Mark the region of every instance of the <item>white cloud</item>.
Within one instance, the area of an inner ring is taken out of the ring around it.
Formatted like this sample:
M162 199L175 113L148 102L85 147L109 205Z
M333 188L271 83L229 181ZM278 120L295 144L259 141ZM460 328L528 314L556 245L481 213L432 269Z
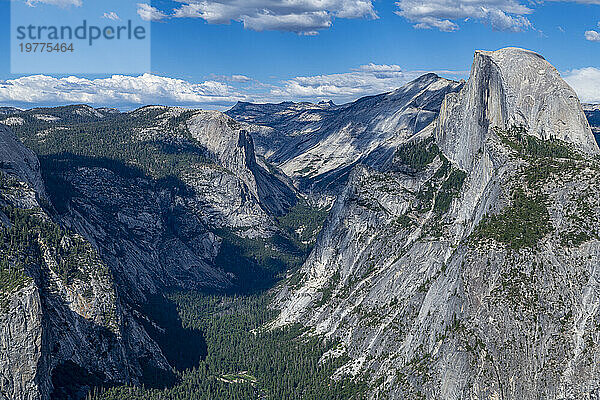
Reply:
M163 12L152 6L146 3L137 3L137 11L138 15L143 19L141 20L150 21L156 21L161 20L167 17Z
M108 12L103 14L103 18L104 18L116 21L121 19L120 18L115 12Z
M180 18L200 18L211 24L228 24L232 21L242 22L245 28L256 31L276 30L294 32L307 35L315 35L320 30L330 28L335 18L344 18L348 19L365 18L375 19L377 16L371 0L295 0L291 1L271 0L216 0L212 1L190 0L176 0L183 4L173 12L173 17Z
M585 32L585 39L589 41L591 41L600 42L600 33L596 31L592 30L590 30Z
M312 76L297 77L283 82L282 86L272 88L270 94L273 98L281 100L309 100L313 101L327 99L331 99L338 103L350 101L363 96L387 92L399 87L417 77L421 73L409 72L403 72L398 65L379 65L371 63L360 67L350 72L336 74Z
M524 16L533 13L532 9L516 0L432 0L425 2L421 0L400 0L395 3L398 8L397 14L413 22L415 28L426 29L432 28L447 32L456 31L459 27L456 22L469 19L474 19L490 25L495 30L519 32L532 28L532 23Z
M26 0L26 4L30 6L34 6L38 4L46 4L58 6L63 7L75 6L78 7L82 5L82 0Z
M164 77L148 74L137 76L115 75L109 78L90 80L76 77L58 78L42 75L29 76L7 81L0 81L0 103L7 104L23 104L42 105L84 103L95 105L136 105L161 103L167 105L178 105L227 104L241 100L247 100L246 96L242 95L226 83L214 81L207 81L200 83L191 83L183 80Z
M400 66L396 65L380 65L372 63L368 63L370 64L360 66L357 70L372 72L382 72L393 73L402 72L402 68Z
M573 70L565 74L564 78L576 92L582 102L593 103L600 103L600 69L592 67Z
M444 20L436 18L430 17L423 17L418 19L419 22L415 23L414 26L417 29L437 29L444 32L452 32L458 29L458 25L450 20L444 19ZM401 13L397 13L398 15L402 15Z
M229 78L234 82L243 83L250 82L252 79L244 75L233 75Z
M193 83L188 81L149 74L134 76L115 75L109 78L95 79L87 79L76 77L57 78L44 75L34 75L0 82L0 104L4 105L28 107L85 103L94 106L108 106L124 108L131 108L147 104L157 104L187 106L207 108L220 108L233 105L237 101L267 102L332 100L339 104L355 100L360 97L388 92L400 87L419 76L430 71L404 71L397 65L383 65L371 63L343 73L324 75L297 77L273 84L258 81L244 75L220 76L215 75L200 83ZM439 71L440 74L463 78L469 71Z

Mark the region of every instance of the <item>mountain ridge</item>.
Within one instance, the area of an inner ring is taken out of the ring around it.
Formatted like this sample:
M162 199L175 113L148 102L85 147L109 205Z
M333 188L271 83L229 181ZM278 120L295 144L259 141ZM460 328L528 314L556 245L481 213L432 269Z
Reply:
M312 327L313 332L341 340L351 359L338 373L372 377L372 397L449 399L478 398L589 398L597 388L598 376L592 361L598 351L595 345L598 297L594 281L600 248L600 211L595 200L600 192L596 179L598 168L592 134L577 103L570 109L577 113L561 137L567 141L552 138L546 128L561 120L561 113L542 114L540 121L526 119L517 96L501 96L514 90L509 85L526 85L529 73L539 74L538 64L546 62L530 52L512 49L489 53L476 53L471 78L460 92L447 95L437 124L398 149L394 161L398 166L382 172L366 167L356 167L344 191L335 203L315 248L295 278L278 290L279 315L275 327L297 322ZM511 57L515 62L531 56L532 71L492 67L483 57ZM553 71L549 80L565 98L539 97L540 103L571 104L571 92ZM455 118L461 109L470 118ZM576 143L581 134L584 138L582 146Z
M302 103L290 103L236 106L227 113L233 118L268 128L267 130L251 132L257 141L267 141L274 137L275 147L263 146L266 159L280 168L295 181L296 185L301 191L314 194L317 198L323 195L331 200L340 190L348 176L349 170L359 162L378 168L383 167L393 155L393 148L423 129L434 120L446 94L460 89L462 83L448 80L433 74L425 74L401 88L383 94L364 97L354 102L333 107ZM275 118L270 116L275 109Z

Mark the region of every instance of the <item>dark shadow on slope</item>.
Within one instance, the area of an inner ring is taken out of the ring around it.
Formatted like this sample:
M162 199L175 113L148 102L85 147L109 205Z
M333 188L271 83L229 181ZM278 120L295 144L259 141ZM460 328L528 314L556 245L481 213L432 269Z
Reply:
M277 235L268 239L250 239L241 237L241 233L226 229L212 231L223 239L220 251L215 261L216 267L234 275L234 286L227 290L215 290L215 294L237 294L260 293L269 289L290 270L301 266L311 248L299 246L291 237ZM145 186L164 189L173 196L189 194L191 189L178 178L171 176L158 180L148 177L142 170L113 159L81 156L68 153L40 156L43 177L54 209L60 214L65 214L79 203L74 199L87 197L68 181L68 175L80 167L108 169L118 176L128 179L132 184ZM142 306L136 306L141 315L138 320L156 343L171 366L180 371L194 367L208 354L203 332L184 328L175 305L159 293ZM97 383L103 379L68 363L59 368L53 378L57 381L58 398L66 393L77 393L83 388L106 386L106 382ZM138 359L142 372L141 383L150 388L163 388L176 384L175 375L156 367L150 359L146 360ZM164 222L175 235L186 234L177 226L172 226L177 220L177 209L169 209ZM126 281L114 276L121 294L127 293ZM173 288L163 287L164 293Z
M221 250L216 258L215 263L218 267L236 276L235 285L227 294L246 294L263 292L273 287L280 278L289 270L300 266L308 254L289 239L280 235L276 235L268 239L255 239L243 238L228 230L223 229L214 232L223 239Z
M235 275L234 282L235 286L226 293L246 293L266 290L271 287L289 268L299 266L307 254L306 250L300 248L289 238L277 235L268 239L248 239L229 229L224 228L212 231L223 239L222 247L215 261L217 267L227 272ZM54 207L59 214L66 214L69 210L71 201L76 197L86 197L64 178L66 173L71 173L79 167L95 168L103 168L111 171L121 177L133 180L142 179L148 182L150 186L168 190L174 195L185 195L190 194L190 188L177 177L169 176L157 181L148 177L139 169L115 160L81 156L67 153L40 157L42 172L49 196ZM171 227L175 234L179 230ZM166 216L166 222L172 219Z
M584 111L590 125L594 134L596 141L600 147L600 109L593 109L595 110L589 109L591 110L586 110Z
M155 295L148 298L148 302L141 308L142 313L149 318L141 318L140 321L150 336L159 346L170 364L176 369L181 371L195 367L207 354L207 346L202 332L198 330L187 329L183 327L176 305L162 295ZM164 329L161 327L169 327L169 329Z
M276 235L268 239L250 239L242 237L241 232L236 232L230 229L225 228L212 231L224 240L215 262L216 266L226 272L235 275L234 286L226 293L252 293L267 290L289 269L299 266L309 253L288 237ZM51 202L59 214L68 213L71 202L74 198L85 195L64 178L64 174L82 167L107 169L121 177L129 179L144 179L154 187L169 190L174 195L184 196L191 193L189 187L177 177L171 176L156 180L146 176L142 170L112 159L80 156L69 153L40 157L43 176ZM166 218L167 223L173 218ZM170 227L175 233L177 229ZM171 213L177 212L174 208Z
M85 398L91 388L101 386L106 386L106 377L100 373L92 373L71 361L67 360L57 365L52 372L51 378L54 389L50 397L51 400L73 400Z
M66 212L69 203L73 196L77 193L75 188L61 176L64 173L81 167L94 168L104 168L111 171L123 178L134 179L138 178L154 182L157 187L161 188L170 189L181 195L185 195L190 191L189 187L178 178L174 176L169 176L156 180L146 175L141 169L113 159L83 156L70 153L62 153L43 156L38 156L40 162L42 175L49 196L56 210Z

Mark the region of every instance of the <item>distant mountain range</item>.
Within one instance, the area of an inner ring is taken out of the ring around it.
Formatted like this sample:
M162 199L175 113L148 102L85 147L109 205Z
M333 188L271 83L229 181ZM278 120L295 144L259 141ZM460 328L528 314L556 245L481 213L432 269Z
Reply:
M330 103L311 104L305 103L257 104L239 103L226 113L236 120L269 128L256 130L252 133L260 153L294 180L298 188L305 193L332 198L340 192L353 168L360 163L376 168L383 168L390 162L396 147L435 121L445 95L462 89L463 83L446 80L434 74L427 74L401 88L389 93L363 98L353 103L337 106Z

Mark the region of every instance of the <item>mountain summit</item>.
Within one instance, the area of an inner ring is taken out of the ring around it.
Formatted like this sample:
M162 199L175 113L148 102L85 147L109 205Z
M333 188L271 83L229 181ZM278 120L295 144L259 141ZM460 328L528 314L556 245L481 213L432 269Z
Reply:
M480 150L486 135L491 127L507 128L513 126L524 127L531 135L543 140L554 139L577 145L579 149L589 154L598 154L600 151L595 141L580 103L574 91L561 78L557 70L541 56L531 51L515 48L506 48L496 51L476 51L470 77L466 86L461 92L447 96L441 109L436 134L439 146L444 150L448 157L462 167L468 169L472 164L474 155Z
M277 294L281 313L276 324L302 323L314 328L315 332L340 340L351 359L337 374L369 375L374 398L485 399L590 398L599 388L600 375L594 361L600 354L597 344L600 336L600 292L598 288L600 253L600 196L598 150L577 98L552 66L536 53L511 48L492 52L476 52L469 81L460 92L447 94L434 130L426 129L396 149L393 166L381 172L361 165L355 168L342 195L338 198L314 250L297 275Z

